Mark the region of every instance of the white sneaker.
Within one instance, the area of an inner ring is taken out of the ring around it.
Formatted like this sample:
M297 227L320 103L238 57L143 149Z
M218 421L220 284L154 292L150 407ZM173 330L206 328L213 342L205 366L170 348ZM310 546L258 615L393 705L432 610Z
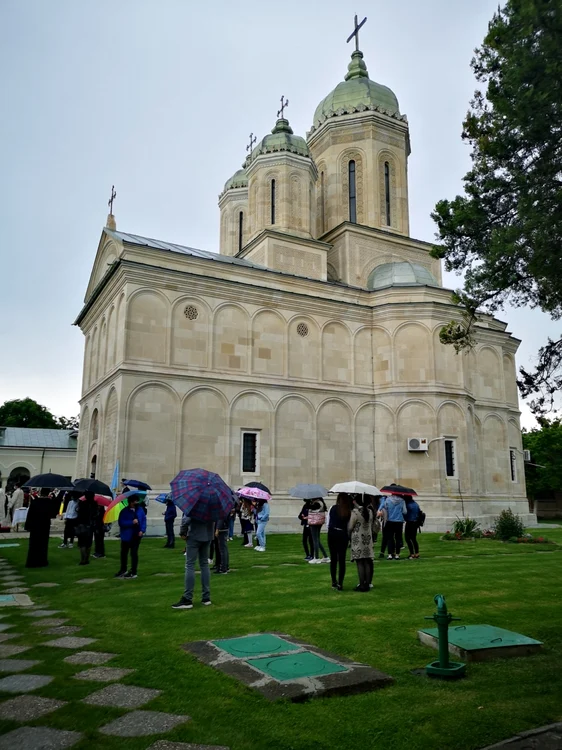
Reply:
M318 561L314 558L313 558L309 560L308 559L308 564L314 564Z
M67 548L71 549L75 546L71 543L70 542L67 546Z
M251 543L247 543L249 544L242 545L246 548L253 548L253 544Z
M319 561L322 563L330 563L331 561L329 557L326 557L322 559Z
M213 562L213 560L209 558L208 561L209 564L212 564Z
M264 552L266 551L265 547L257 546L259 547L255 547L255 550L260 552Z
M67 548L67 545L63 543L61 543L58 547L59 549L66 548Z

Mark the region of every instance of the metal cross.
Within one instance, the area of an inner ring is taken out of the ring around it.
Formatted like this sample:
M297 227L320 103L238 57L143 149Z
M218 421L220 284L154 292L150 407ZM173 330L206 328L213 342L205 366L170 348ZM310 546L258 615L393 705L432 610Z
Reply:
M249 157L251 158L253 147L255 144L257 140L257 139L252 132L249 137L250 139L249 145L246 146L246 149L249 153Z
M360 24L358 24L358 19L356 14L354 20L355 28L351 35L347 38L346 43L349 43L353 37L355 37L356 51L359 51L359 30L364 24L367 20L367 16L362 20Z
M109 202L108 200L108 205L110 209L110 215L114 214L113 213L113 202L117 195L114 189L114 187L112 184L111 195Z
M283 118L284 116L284 111L285 107L287 107L289 103L289 101L284 99L284 95L282 95L281 100L281 107L277 114L278 119L279 117Z

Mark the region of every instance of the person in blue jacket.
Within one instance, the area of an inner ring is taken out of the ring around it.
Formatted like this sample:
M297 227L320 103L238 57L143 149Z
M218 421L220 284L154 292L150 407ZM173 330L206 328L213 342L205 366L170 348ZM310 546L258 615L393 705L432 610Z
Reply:
M264 501L258 501L257 505L258 511L256 516L257 524L256 536L259 545L255 547L255 551L266 552L266 540L265 529L270 516L269 504Z
M383 515L383 509L387 515L387 520L385 525L388 536L388 548L389 552L388 559L400 559L400 550L403 545L402 531L407 510L405 502L403 497L398 495L391 495L383 498L379 506L378 515Z
M164 514L165 528L166 526L167 543L163 546L166 548L174 548L175 544L174 523L177 516L177 507L171 499L166 501L166 508Z
M420 508L418 504L412 496L404 496L407 511L405 518L405 539L409 549L410 554L408 559L415 559L419 558L419 546L417 541L418 523Z
M121 564L119 572L114 576L117 578L137 578L138 558L138 549L143 536L146 531L146 514L143 508L139 504L140 497L136 494L128 497L128 507L124 508L119 514L118 523L120 528L121 550ZM131 569L127 573L127 566L129 549L131 553Z

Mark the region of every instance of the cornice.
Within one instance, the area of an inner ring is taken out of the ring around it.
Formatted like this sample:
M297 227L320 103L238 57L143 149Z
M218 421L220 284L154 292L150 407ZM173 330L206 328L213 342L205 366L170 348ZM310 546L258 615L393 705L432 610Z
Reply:
M351 235L356 234L372 240L374 238L386 241L395 245L401 245L418 249L422 249L428 252L433 249L434 245L425 241L414 238L406 235L388 231L382 229L350 222L345 220L322 235L320 240L333 244L341 237L347 233Z
M359 108L354 109L350 112L342 111L324 119L318 126L312 125L310 130L306 133L306 139L309 147L313 148L316 141L319 141L321 136L333 129L340 129L351 126L372 122L377 126L385 126L392 130L397 130L404 133L406 138L409 130L407 117L404 115L390 115L387 110L373 106L372 108L363 105Z
M272 230L267 228L250 241L242 250L237 253L235 257L242 259L246 257L251 251L265 239L269 237L274 240L287 242L294 244L305 245L317 249L328 251L333 247L330 244L317 239L298 236L288 233Z

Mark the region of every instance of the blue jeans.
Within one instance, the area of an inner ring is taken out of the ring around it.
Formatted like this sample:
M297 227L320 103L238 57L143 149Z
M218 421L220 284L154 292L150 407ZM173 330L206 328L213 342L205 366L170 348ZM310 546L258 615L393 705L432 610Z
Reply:
M262 522L258 521L256 534L259 546L265 548L266 544L266 540L265 529L268 521Z
M228 538L232 539L234 536L235 516L230 516L229 521Z
M210 571L208 562L210 549L210 541L202 542L194 540L188 536L185 569L185 585L184 598L192 602L195 579L195 563L198 557L201 573L202 601L210 600Z

